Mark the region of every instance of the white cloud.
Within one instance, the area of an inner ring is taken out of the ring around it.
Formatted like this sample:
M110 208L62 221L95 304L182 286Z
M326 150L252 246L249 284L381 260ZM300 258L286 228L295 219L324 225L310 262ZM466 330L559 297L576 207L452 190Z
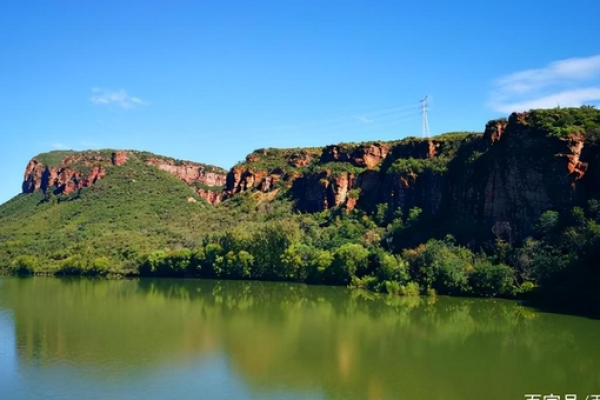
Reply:
M359 116L355 116L356 119L361 122L366 124L374 122L374 120L366 118L367 117Z
M563 107L578 107L584 105L594 105L595 101L600 100L600 86L580 89L568 90L563 91L544 96L512 103L498 104L495 108L499 111L506 113L511 113L515 111L523 111L531 109L544 108L554 108L558 106Z
M137 106L146 105L148 104L140 99L140 98L128 95L125 90L112 91L104 89L97 88L93 88L92 91L95 94L89 99L92 103L100 105L109 105L113 104L126 109L135 107Z
M56 142L58 143L54 143L50 146L54 149L61 150L67 149L67 146L63 145L65 144L60 143Z
M526 70L510 74L494 81L494 89L489 95L488 105L497 111L508 113L515 111L523 111L533 108L552 108L557 106L566 107L576 107L586 104L594 104L600 100L600 54L585 58L572 58L553 62L542 68Z

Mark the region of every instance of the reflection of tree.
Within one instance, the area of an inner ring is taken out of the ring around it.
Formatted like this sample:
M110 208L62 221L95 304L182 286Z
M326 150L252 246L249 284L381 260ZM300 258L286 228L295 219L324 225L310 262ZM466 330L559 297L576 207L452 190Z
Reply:
M333 288L273 283L161 280L107 281L42 279L6 280L0 298L0 306L12 308L21 358L35 358L43 362L58 358L80 363L116 364L109 374L120 374L119 368L139 371L216 351L227 353L234 368L256 392L275 386L299 390L325 391L331 399L344 398L384 399L402 398L520 398L525 392L548 391L549 375L555 391L596 390L600 382L595 373L598 369L597 322L570 317L538 314L513 302L495 300L404 297L382 297L372 293ZM511 381L501 392L490 392L503 378Z

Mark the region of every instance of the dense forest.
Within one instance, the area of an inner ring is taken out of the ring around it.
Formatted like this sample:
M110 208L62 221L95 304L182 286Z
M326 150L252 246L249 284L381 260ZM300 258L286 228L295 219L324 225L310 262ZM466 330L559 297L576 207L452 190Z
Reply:
M101 178L68 192L51 184L19 195L0 206L0 267L5 273L26 274L190 277L289 281L313 284L345 285L398 295L435 295L520 297L591 314L600 309L598 258L600 253L600 111L590 107L530 111L487 123L484 133L451 133L432 138L409 138L393 142L330 145L322 149L258 149L229 171L222 188L188 181L148 162L150 153L130 152L126 162L105 167ZM58 165L69 153L49 153L35 157L39 163ZM203 166L209 172L219 171L217 167ZM169 165L186 165L173 159Z

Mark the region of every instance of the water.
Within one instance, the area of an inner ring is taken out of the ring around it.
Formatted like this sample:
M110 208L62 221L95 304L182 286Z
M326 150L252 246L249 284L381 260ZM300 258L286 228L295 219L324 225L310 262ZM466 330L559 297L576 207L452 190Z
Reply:
M129 280L115 281L44 278L0 278L0 399L271 399L275 400L308 399L446 399L525 399L524 394L577 394L579 400L600 392L600 321L576 317L541 313L509 301L441 298L431 299L388 297L341 288L315 287L294 284L168 280Z

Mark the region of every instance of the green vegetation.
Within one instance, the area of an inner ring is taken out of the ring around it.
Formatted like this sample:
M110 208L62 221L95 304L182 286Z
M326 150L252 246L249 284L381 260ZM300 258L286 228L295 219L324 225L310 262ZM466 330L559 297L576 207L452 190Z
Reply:
M223 190L223 186L212 186L205 184L201 182L196 181L194 182L190 185L196 189L202 189L219 193Z
M56 150L40 154L33 158L37 160L46 166L51 167L55 167L60 166L63 159L70 155L75 151L72 150Z
M395 173L413 172L418 174L426 171L430 171L434 173L443 173L447 171L447 167L448 159L444 157L435 157L437 158L425 159L417 159L413 158L403 159L396 159L388 170L388 172Z
M334 174L351 173L357 175L366 170L367 169L363 167L359 167L355 166L348 162L330 162L326 163L316 163L312 164L307 168L305 170L310 173L317 173L327 171L329 171Z
M569 137L570 135L581 134L590 139L596 139L600 138L600 112L592 106L585 106L577 108L565 108L545 109L531 110L527 115L525 121L520 122L542 130L551 136L562 137Z
M289 148L285 149L271 148L265 148L257 149L247 156L246 160L237 164L237 166L245 166L254 171L263 171L270 172L277 168L281 168L284 170L296 168L289 163L289 161L297 159L303 159L309 157L317 162L322 151L322 147L316 147L314 148Z
M482 132L448 132L432 137L431 139L435 140L458 141L468 140L482 136Z

